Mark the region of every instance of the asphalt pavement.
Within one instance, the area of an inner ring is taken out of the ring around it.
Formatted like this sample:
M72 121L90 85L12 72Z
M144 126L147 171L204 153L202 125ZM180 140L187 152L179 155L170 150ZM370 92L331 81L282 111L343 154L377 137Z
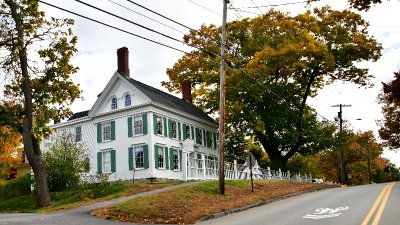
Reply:
M400 224L400 215L398 205L400 197L400 187L399 183L391 183L387 184L376 184L330 189L310 193L286 199L262 206L201 223L201 225L240 225L321 225L367 225L371 224L378 225L395 225Z
M398 204L400 197L400 187L399 183L388 183L329 189L309 193L277 201L269 204L199 223L201 225L209 224L210 225L271 225L326 225L393 225L400 224L400 214L398 208ZM134 224L132 223L116 222L93 217L89 215L92 210L131 199L147 195L155 194L164 191L187 185L191 185L193 183L186 183L184 184L155 190L130 196L94 204L66 211L49 214L33 214L29 213L11 214L0 214L0 225L6 225L88 225L105 225Z

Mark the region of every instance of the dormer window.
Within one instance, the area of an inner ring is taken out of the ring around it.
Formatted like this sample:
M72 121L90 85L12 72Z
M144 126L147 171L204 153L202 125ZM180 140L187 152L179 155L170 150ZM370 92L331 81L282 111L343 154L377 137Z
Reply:
M131 95L130 94L126 94L125 97L125 107L131 106Z
M118 108L117 102L117 98L115 97L113 97L111 101L111 109L114 110Z

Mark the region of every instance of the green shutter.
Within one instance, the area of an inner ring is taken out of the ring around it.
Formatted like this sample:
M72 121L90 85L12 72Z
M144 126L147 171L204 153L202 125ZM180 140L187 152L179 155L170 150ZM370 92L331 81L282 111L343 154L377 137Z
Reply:
M143 145L144 159L144 168L147 169L149 168L149 154L148 145Z
M98 152L97 155L97 173L101 174L102 172L102 152Z
M154 134L157 134L157 116L154 112L153 114L153 124Z
M102 141L102 125L99 121L99 123L97 123L97 143L101 143Z
M129 170L133 170L134 169L133 160L133 147L129 147L128 150L128 160Z
M168 149L169 148L165 147L165 157L164 161L166 165L165 166L165 167L168 171L169 167L169 156L168 152L169 154Z
M181 124L182 123L178 122L178 139L181 140L182 139L181 132Z
M170 160L169 161L170 165L170 169L173 170L174 170L174 157L173 150L175 149L171 148L169 149L170 153Z
M182 127L183 129L182 135L183 133L182 137L183 135L183 140L186 140L187 138L186 127L187 125L183 123Z
M147 117L147 113L143 113L145 114L142 114L143 129L143 133L145 136L148 132L148 126Z
M132 137L133 136L132 121L132 117L128 117L127 119L128 127L128 137Z
M167 137L168 136L167 131L167 119L165 118L163 118L164 132L164 136Z
M180 171L182 171L182 150L179 150L179 159L180 167Z
M200 132L199 128L195 128L195 139L196 139L195 143L200 144L201 143L200 136Z
M194 140L195 139L194 128L195 127L191 126L191 131L192 135L191 139Z
M111 171L112 173L116 172L116 152L115 150L111 150Z
M211 141L210 132L208 131L204 132L206 133L205 137L206 135L206 144L208 148L211 148Z
M154 156L155 164L154 168L156 168L157 169L159 165L158 156L158 146L156 145L154 145Z
M217 149L217 140L216 142L217 136L216 138L217 134L215 133L213 133L214 145L214 149Z
M111 140L115 140L115 121L111 121Z
M168 137L171 138L172 138L172 120L170 119L168 119Z

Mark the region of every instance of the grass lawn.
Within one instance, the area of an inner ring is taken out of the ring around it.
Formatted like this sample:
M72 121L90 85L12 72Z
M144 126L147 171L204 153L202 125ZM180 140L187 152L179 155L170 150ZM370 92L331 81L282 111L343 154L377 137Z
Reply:
M185 187L154 195L139 198L96 210L91 214L96 216L112 220L125 221L150 224L153 223L164 224L168 223L179 224L191 224L208 215L262 202L279 197L306 190L314 190L330 186L323 184L301 183L285 181L259 180L254 181L254 192L251 192L251 184L249 180L225 180L225 196L218 195L218 181L213 181L205 182L191 186Z
M168 182L166 183L149 185L151 184L127 183L120 183L104 186L95 186L88 188L81 188L60 192L52 192L51 197L53 201L53 205L43 209L36 209L36 204L35 195L33 194L21 196L5 199L0 196L0 212L4 213L19 212L36 212L43 213L74 208L92 203L111 199L134 194L148 191L177 184L177 182Z

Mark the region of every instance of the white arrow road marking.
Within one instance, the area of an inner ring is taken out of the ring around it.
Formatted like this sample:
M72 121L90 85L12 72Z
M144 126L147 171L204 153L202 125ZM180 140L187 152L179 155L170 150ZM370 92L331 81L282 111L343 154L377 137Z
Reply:
M302 218L309 219L322 219L327 218L340 216L343 213L337 213L340 211L344 211L349 209L348 205L344 207L339 207L334 209L326 208L322 208L316 209L314 214L308 214L302 217Z

